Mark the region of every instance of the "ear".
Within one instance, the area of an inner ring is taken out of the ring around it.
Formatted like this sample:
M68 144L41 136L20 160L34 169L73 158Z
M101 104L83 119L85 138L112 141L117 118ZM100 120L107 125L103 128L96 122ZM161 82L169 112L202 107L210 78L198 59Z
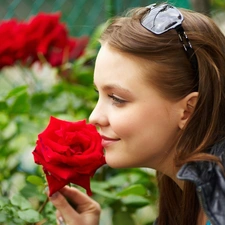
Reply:
M180 103L181 103L181 115L179 123L179 128L182 129L183 129L188 120L194 111L196 104L198 100L198 92L192 92L182 99Z

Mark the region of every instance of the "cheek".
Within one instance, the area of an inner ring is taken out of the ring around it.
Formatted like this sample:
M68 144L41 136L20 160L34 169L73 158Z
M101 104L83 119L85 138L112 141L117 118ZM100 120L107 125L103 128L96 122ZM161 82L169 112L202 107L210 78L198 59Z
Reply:
M109 117L109 121L110 125L113 130L118 136L122 138L123 137L132 136L142 129L147 129L151 127L152 121L154 121L158 120L160 116L158 112L156 112L156 110L152 108L147 108L146 105L140 105L137 107L131 107L124 109L119 110L116 112L112 113Z
M130 136L132 132L137 129L137 124L139 124L139 121L134 116L131 110L130 109L128 113L124 112L118 113L118 112L111 116L109 121L111 129L121 138L123 137Z
M178 131L178 126L177 126L175 117L169 113L165 107L160 107L148 108L143 106L144 110L140 111L140 114L135 114L135 113L127 120L125 120L129 122L126 123L127 129L125 129L125 124L124 127L124 133L125 135L125 131L127 136L131 135L132 136L136 136L135 138L141 144L142 140L144 145L147 143L152 142L150 143L157 145L154 147L160 146L165 144L163 143L167 143L175 136L177 131Z
M153 102L146 104L141 104L137 106L133 107L129 107L125 109L119 109L113 113L109 116L109 122L112 129L120 138L127 137L137 135L137 137L139 133L144 133L149 136L157 137L157 135L170 135L169 132L173 132L177 128L176 121L176 114L169 110L165 103Z

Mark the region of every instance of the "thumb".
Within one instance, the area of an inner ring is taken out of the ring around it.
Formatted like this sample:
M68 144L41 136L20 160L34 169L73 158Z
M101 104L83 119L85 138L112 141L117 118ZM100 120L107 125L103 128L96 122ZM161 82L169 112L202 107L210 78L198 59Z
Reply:
M78 225L91 225L98 224L99 217L101 209L98 203L96 202L85 194L81 192L75 188L71 188L67 186L54 194L49 198L52 203L58 210L68 225L73 224L74 224L74 221L78 222L79 221ZM69 202L66 200L69 199Z
M67 224L72 224L73 221L77 221L79 217L79 215L74 208L70 205L66 199L60 192L57 192L53 194L49 199L56 208L60 213L60 215L62 215L65 220Z

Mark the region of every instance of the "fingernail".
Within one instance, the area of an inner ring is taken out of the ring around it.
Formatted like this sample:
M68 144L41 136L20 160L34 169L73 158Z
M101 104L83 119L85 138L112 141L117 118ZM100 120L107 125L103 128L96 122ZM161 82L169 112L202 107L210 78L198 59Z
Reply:
M58 216L58 220L57 218L59 225L66 225L63 218L60 216L59 218Z
M50 196L50 199L54 199L58 197L59 194L60 193L56 192Z

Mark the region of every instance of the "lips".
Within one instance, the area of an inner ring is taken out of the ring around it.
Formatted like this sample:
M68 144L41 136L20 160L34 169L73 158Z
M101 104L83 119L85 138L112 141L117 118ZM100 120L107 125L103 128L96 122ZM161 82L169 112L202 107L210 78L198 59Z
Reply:
M102 146L105 148L119 141L121 139L117 138L110 138L106 136L102 135L101 138L102 136Z

